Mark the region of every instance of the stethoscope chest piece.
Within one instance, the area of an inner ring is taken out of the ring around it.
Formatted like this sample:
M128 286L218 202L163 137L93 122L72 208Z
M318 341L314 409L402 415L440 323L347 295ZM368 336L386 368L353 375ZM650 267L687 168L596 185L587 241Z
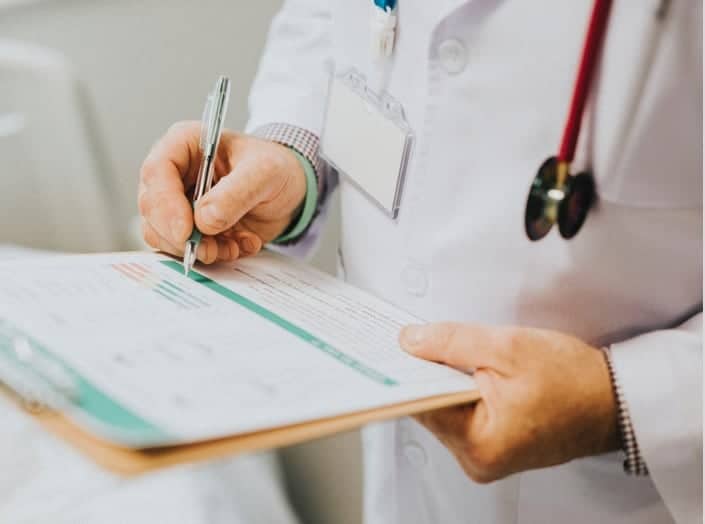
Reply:
M570 175L568 171L569 167L567 163L558 162L557 157L549 157L540 167L532 183L528 196L525 213L525 227L526 233L530 240L535 241L544 237L557 222L561 236L567 239L571 238L581 229L595 196L595 186L592 174L588 172Z
M567 118L557 156L553 156L544 161L533 180L528 196L525 213L525 231L531 242L545 237L556 222L563 238L569 239L576 235L583 225L596 194L594 176L589 172L570 175L570 165L574 158L584 112L602 42L603 41L612 0L595 0L588 26L585 42L575 81Z

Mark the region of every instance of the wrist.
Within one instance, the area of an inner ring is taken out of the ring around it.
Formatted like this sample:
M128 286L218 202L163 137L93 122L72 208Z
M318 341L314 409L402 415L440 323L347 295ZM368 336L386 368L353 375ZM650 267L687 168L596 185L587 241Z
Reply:
M293 244L305 235L317 213L320 203L326 192L326 187L323 162L318 154L319 140L318 136L309 130L285 123L276 122L259 127L253 132L254 136L276 143L287 148L293 155L298 163L297 169L303 169L305 182L305 195L292 214L288 225L272 243L278 244Z
M600 441L598 444L598 449L600 453L614 452L620 449L620 437L618 421L619 409L618 399L614 393L614 385L611 370L609 364L605 359L603 354L599 349L595 348L596 361L598 359L601 372L601 380L599 380L604 415L603 419L604 423L602 426L603 430L600 433Z
M289 148L296 158L300 167L303 171L305 180L305 195L302 201L292 215L292 220L289 225L278 237L273 240L273 244L284 244L296 239L304 233L312 221L314 217L318 201L318 181L313 167L307 158L293 148Z

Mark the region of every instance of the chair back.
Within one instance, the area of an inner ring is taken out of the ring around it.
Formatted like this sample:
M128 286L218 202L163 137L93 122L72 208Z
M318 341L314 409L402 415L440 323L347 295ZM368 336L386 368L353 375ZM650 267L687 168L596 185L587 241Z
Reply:
M117 206L110 203L110 168L102 157L96 128L91 123L89 104L75 73L66 59L56 51L31 44L0 39L0 243L14 243L38 248L80 252L115 250L120 246L119 232L116 226Z

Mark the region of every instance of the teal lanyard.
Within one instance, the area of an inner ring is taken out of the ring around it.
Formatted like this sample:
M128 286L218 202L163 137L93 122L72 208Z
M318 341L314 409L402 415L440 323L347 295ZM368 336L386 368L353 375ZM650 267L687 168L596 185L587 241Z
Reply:
M397 2L397 0L373 0L374 4L379 8L385 11L388 9L390 10L394 10L396 6Z

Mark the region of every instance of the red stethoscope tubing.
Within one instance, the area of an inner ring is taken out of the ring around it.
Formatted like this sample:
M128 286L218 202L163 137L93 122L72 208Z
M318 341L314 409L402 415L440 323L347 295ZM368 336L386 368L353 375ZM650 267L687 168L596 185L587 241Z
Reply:
M596 66L606 31L612 0L595 0L587 32L567 117L557 158L559 163L571 164L574 156L584 112L592 81L595 75Z

